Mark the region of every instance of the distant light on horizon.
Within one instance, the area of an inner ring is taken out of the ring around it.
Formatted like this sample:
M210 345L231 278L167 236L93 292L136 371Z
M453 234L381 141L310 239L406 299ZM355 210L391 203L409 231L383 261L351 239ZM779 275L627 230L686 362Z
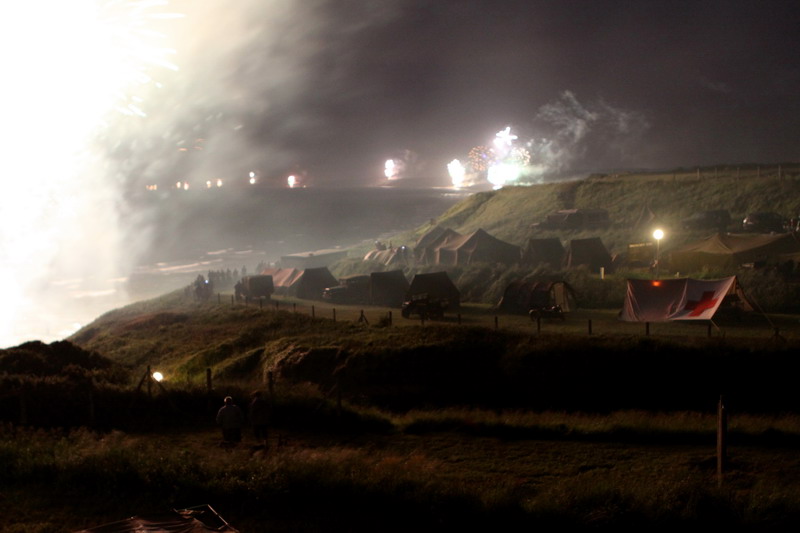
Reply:
M297 186L298 182L297 177L294 175L290 175L287 179L287 183L289 188L294 188Z

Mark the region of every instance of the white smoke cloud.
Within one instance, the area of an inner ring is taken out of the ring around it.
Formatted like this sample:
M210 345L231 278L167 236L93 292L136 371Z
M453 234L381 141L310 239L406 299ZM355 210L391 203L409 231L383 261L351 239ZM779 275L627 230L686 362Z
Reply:
M615 107L603 101L592 104L581 103L572 91L564 91L558 99L542 106L534 119L534 129L549 131L549 136L527 140L526 146L531 154L531 163L525 179L537 181L547 177L587 168L601 169L605 165L623 166L630 163L643 134L650 126L644 113Z

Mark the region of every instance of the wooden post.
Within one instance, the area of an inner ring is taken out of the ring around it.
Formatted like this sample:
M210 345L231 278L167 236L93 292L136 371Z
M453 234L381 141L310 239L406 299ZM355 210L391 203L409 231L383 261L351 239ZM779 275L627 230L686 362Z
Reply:
M231 305L233 306L235 303L235 296L233 295L231 295Z
M647 322L645 324L645 332L646 336L649 336L650 334L650 324L651 323Z
M498 317L496 314L494 317L494 322L495 330L498 330L499 328L499 322Z
M592 335L592 319L588 319L588 334L591 335Z
M717 443L717 470L718 484L721 485L724 472L727 465L727 413L724 404L724 399L721 394L718 405L718 420Z
M457 315L457 322L460 326L462 322L461 315L459 312Z
M332 310L333 321L336 322L336 310L334 307Z
M390 327L393 323L393 319L392 312L391 309L388 313L388 324Z
M293 313L296 313L296 304L294 301L292 304Z
M315 317L315 307L313 304L311 307L311 316L313 320Z
M275 308L277 312L279 309L279 301L276 300L275 303Z

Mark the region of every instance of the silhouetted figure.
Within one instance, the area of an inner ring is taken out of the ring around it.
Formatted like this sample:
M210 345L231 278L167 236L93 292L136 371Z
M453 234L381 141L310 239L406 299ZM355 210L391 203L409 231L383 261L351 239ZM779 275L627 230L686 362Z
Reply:
M242 436L241 432L244 421L244 416L242 411L233 401L233 397L227 396L224 400L224 405L219 410L216 416L216 423L221 426L223 438L223 444L228 445L234 445L241 442Z
M267 447L268 431L268 427L271 415L269 402L263 398L261 391L255 391L252 395L252 399L249 408L249 417L255 439L265 450Z

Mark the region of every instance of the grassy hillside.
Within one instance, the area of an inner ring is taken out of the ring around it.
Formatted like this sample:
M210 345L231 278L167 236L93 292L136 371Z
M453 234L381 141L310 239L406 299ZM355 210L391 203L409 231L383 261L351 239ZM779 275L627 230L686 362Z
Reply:
M442 214L433 222L466 234L480 228L501 239L523 247L530 237L559 237L563 240L599 236L612 253L623 253L629 243L650 241L655 224L662 227L666 234L662 244L664 252L706 235L709 231L683 231L680 222L696 212L714 209L728 209L734 222L740 222L747 213L758 211L775 211L788 218L800 214L800 164L786 164L779 166L723 166L655 173L593 175L583 180L543 184L526 187L508 187L495 191L474 194ZM559 209L586 208L599 207L608 210L612 223L608 229L572 231L546 231L533 228L532 224L539 222L548 214ZM413 246L417 238L432 227L431 222L393 238L393 244ZM644 208L648 208L658 217L656 222L639 224Z

